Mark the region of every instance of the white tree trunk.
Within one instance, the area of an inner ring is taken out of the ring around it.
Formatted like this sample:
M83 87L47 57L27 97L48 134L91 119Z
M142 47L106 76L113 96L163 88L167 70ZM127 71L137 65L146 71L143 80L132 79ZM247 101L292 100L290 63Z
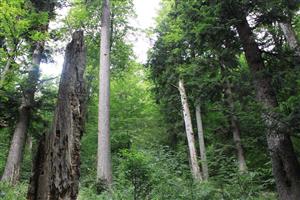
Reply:
M111 160L110 137L110 122L109 124L110 110L110 23L111 25L109 0L103 0L103 9L101 23L101 42L100 57L99 88L99 99L98 122L98 152L97 175L97 181L103 185L104 189L109 189L112 183L112 167Z
M195 146L195 142L190 112L187 97L186 92L184 86L184 84L182 80L179 80L179 88L178 88L180 93L183 110L183 114L185 125L186 132L189 150L192 175L195 181L202 181L202 178L200 170L197 159L197 155Z
M295 55L298 56L300 56L299 44L297 38L296 33L295 33L291 24L292 23L284 22L280 22L279 25L283 33L290 48L295 51Z
M201 114L201 108L199 104L196 107L196 117L198 133L199 143L200 152L201 162L203 177L204 180L208 180L209 175L208 173L208 169L206 153L205 143L204 138L204 134L202 121Z

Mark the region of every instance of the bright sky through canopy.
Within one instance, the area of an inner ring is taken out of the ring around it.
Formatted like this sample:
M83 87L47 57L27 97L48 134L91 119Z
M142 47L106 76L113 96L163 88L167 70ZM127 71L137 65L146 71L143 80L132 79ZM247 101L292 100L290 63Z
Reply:
M155 24L155 17L157 16L160 2L160 0L134 0L135 10L136 10L137 18L135 18L130 21L131 25L143 31L154 26ZM139 31L138 33L134 33L134 35L130 40L133 44L134 48L133 49L137 58L137 62L145 63L147 59L147 52L151 46L151 40L146 34ZM54 63L46 64L41 65L42 74L48 76L57 76L61 73L63 62L63 54L54 55ZM54 28L58 25L52 23L50 27ZM59 11L59 13L63 13L67 13L65 9L64 11Z
M160 0L134 0L135 7L137 16L137 20L130 22L132 23L137 27L145 30L155 25L155 19L154 19L158 13ZM134 51L137 57L137 60L142 63L146 62L147 58L147 52L151 46L150 38L148 38L146 34L140 34L142 33L138 34L136 38L137 40L134 44Z

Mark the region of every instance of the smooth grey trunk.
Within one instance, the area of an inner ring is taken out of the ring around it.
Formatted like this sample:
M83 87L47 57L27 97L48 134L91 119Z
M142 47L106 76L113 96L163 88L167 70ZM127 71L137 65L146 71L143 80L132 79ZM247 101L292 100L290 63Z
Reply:
M200 104L196 105L196 118L197 124L198 136L199 142L200 154L203 177L203 180L208 180L209 175L208 170L208 166L206 154L206 150L205 146L204 135L203 127L201 113L201 107Z
M110 73L110 26L111 22L110 15L110 4L109 0L103 0L103 7L101 23L101 35L100 58L99 85L99 99L98 122L98 149L97 172L97 181L103 189L110 189L112 182L112 169L111 158L110 135Z
M247 172L247 168L245 156L244 151L241 140L241 133L240 128L239 121L236 115L235 114L235 108L231 86L228 80L226 80L226 87L225 92L227 97L227 101L229 106L230 112L230 120L232 129L233 137L237 154L239 171L242 172Z
M292 50L295 51L295 55L298 57L300 57L300 53L299 44L295 31L294 31L292 26L290 22L279 22L279 25L286 39L287 43Z
M51 130L45 136L44 134L40 141L37 154L35 160L27 198L30 200L76 200L79 188L80 166L80 140L84 130L84 126L86 95L84 83L84 73L86 61L86 49L84 43L83 31L77 31L73 34L71 43L67 45L62 73L59 87L58 98Z
M262 118L264 121L267 129L266 134L269 151L271 156L273 173L280 199L283 200L296 200L300 199L300 166L296 155L293 146L288 129L280 121L280 117L272 110L278 107L278 104L275 93L271 85L271 78L264 71L266 68L260 51L258 45L255 40L254 36L245 16L244 18L239 19L240 21L236 23L237 30L243 46L246 58L250 68L251 73L253 77L253 83L256 90L256 97L263 107L263 113Z
M180 93L182 106L183 110L183 114L185 125L186 133L188 144L189 149L190 161L191 168L193 179L196 181L202 181L202 177L198 163L196 150L195 146L195 142L192 124L191 116L186 93L184 85L184 82L181 80L179 80L179 88L178 88Z
M36 89L37 84L39 79L39 67L43 50L44 44L43 42L38 42L34 45L34 49L32 57L32 67L29 72L25 91L23 93L22 101L19 110L18 118L14 132L4 172L2 176L1 180L8 182L14 185L19 180L21 164L23 155L23 151L26 139L27 130L29 125L29 121L31 117L31 111L34 104L34 97Z

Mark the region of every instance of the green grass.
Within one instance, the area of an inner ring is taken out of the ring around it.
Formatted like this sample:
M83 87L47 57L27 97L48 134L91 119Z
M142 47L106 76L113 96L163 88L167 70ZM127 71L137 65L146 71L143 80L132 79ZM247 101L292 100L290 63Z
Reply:
M19 183L19 184L15 186L11 186L11 185L4 182L0 182L0 199L3 200L26 200L26 195L28 187L28 184L24 183Z

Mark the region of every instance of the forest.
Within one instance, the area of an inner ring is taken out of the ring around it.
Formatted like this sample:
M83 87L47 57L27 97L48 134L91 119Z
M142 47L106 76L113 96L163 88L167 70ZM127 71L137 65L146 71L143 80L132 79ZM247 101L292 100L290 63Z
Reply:
M293 0L161 0L153 20L153 26L143 29L135 26L133 21L138 17L136 2L149 2L153 0L0 0L0 199L7 200L277 200L300 200L300 1ZM142 45L136 48L135 36L151 42L149 48ZM141 61L137 52L147 49L147 61ZM61 68L58 76L45 72L44 67L49 73ZM142 14L150 10L145 3Z

